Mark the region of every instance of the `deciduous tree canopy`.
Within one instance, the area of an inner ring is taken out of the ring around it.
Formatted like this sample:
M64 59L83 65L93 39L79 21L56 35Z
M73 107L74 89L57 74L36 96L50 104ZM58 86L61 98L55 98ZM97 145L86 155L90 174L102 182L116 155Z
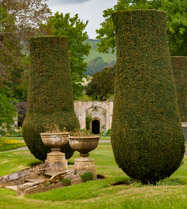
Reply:
M78 14L71 18L69 13L65 14L61 13L60 15L58 12L55 15L48 18L47 24L42 25L41 29L43 34L49 35L66 36L68 37L68 42L70 53L70 63L71 73L73 85L74 98L78 98L82 93L83 88L81 84L84 73L86 70L87 64L84 60L84 56L88 56L91 46L87 43L83 43L84 41L88 39L88 37L87 32L84 31L88 23L88 21L87 20L84 24L79 18Z
M50 15L50 11L46 3L46 0L1 0L0 3L0 125L3 123L11 124L16 111L12 103L11 97L21 101L26 100L27 84L27 73L28 69L29 59L26 52L28 45L27 43L29 38L35 34L41 23L43 21Z
M111 14L116 11L122 10L143 9L152 9L163 10L167 11L167 30L168 42L171 55L186 56L187 54L187 0L118 0L117 4L112 8L103 11L103 17L106 19L101 24L101 28L97 30L98 35L97 39L101 40L101 43L97 45L100 47L97 49L101 52L107 53L111 47L114 52L115 48L115 34L113 29L113 25L111 17Z
M10 99L5 96L7 95L5 95L0 92L0 126L2 129L5 125L6 128L13 124L13 119L15 115L16 117L16 110L12 103Z
M114 67L107 67L101 72L97 72L97 73L93 75L93 77L90 83L87 85L86 90L86 94L90 96L95 100L99 100L103 101L109 98L110 95L114 94Z
M1 0L0 7L0 65L1 85L4 89L7 95L21 100L26 100L26 95L27 87L26 82L28 66L28 58L26 54L28 43L29 38L35 34L38 29L41 22L46 20L46 18L50 15L50 11L46 3L46 0L29 0L25 1L21 0Z

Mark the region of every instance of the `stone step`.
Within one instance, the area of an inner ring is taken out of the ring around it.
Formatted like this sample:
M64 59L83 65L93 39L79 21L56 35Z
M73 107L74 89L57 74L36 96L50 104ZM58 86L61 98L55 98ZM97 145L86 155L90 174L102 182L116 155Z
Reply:
M19 190L18 189L18 186L17 185L15 186L6 186L4 187L15 191Z
M37 183L35 184L43 182L47 179L45 178L28 178L24 181L28 182Z
M46 176L50 176L49 177L55 176L64 172L60 172L50 171L45 171L44 175Z
M47 176L52 177L61 176L65 175L69 173L73 173L77 171L73 170L69 170L59 171L55 171L47 170L49 171L45 171L44 175Z

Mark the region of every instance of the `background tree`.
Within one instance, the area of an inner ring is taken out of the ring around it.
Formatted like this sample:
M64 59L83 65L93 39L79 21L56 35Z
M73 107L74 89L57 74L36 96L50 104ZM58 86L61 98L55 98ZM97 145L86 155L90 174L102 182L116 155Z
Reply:
M49 17L46 24L43 24L41 28L42 34L42 35L46 34L47 35L54 35L61 36L63 35L68 37L68 42L70 53L70 64L73 87L74 97L76 100L79 96L83 95L82 94L83 87L81 83L82 82L82 78L85 77L84 73L86 70L87 64L84 60L84 56L88 55L91 48L91 47L88 43L84 43L84 41L88 39L88 37L87 32L84 32L85 29L88 23L88 21L87 20L84 24L79 18L77 13L74 17L70 17L69 13L65 14L56 12L54 16Z
M7 96L0 92L0 127L2 128L6 127L4 128L9 128L10 126L11 125L12 125L14 121L14 117L16 116L16 110L13 104L12 105L12 100L8 98L7 97Z
M50 15L50 11L46 3L46 0L29 0L25 1L21 0L1 0L0 3L0 127L4 122L8 125L13 124L13 118L16 114L16 112L11 98L15 98L19 101L26 101L27 88L28 82L28 72L29 58L26 52L28 47L28 39L35 34L38 29L41 22L46 20L46 18Z
M18 125L19 127L22 126L24 120L26 115L27 109L27 102L19 102L16 106L17 111L18 115Z
M16 31L15 18L12 18L10 14L0 5L0 34L1 38L0 45L0 52L1 50L0 57L0 65L1 83L1 87L8 88L10 85L10 80L11 70L16 68L20 65L21 49L20 43L20 39L17 39L16 35Z
M87 85L86 90L86 94L90 96L95 100L99 100L103 101L108 99L111 95L112 94L114 94L114 79L115 75L114 71L114 67L107 67L101 72L97 72L97 73L93 75L91 82Z
M0 5L0 127L5 128L3 127L9 128L10 125L14 123L13 119L15 115L16 117L16 110L13 104L13 99L9 98L10 94L11 83L11 71L13 68L18 66L19 64L20 59L16 58L20 56L20 46L18 42L15 38L15 34L11 35L10 37L11 30L15 30L16 26L15 25L15 19L11 18L9 18L10 16L7 11L3 8L1 4ZM11 47L15 50L9 50L10 48Z
M0 67L1 83L5 91L5 94L9 97L13 97L19 100L26 100L27 85L28 81L27 77L28 73L28 58L27 54L28 46L28 41L30 37L34 35L37 31L41 22L46 20L50 13L50 11L46 3L46 0L30 0L26 1L20 0L1 0L0 7L0 63Z
M167 10L167 30L168 42L171 55L175 55L186 56L187 54L187 0L118 0L117 4L112 8L103 11L103 17L106 19L101 24L101 28L95 31L98 33L97 39L98 39L102 42L98 46L98 50L101 52L108 53L110 48L114 53L115 49L115 34L113 29L113 25L112 21L111 14L116 11L134 9L150 9Z
M47 0L29 0L25 1L21 0L1 0L1 7L2 7L7 11L9 15L8 19L14 19L16 22L16 30L17 38L20 37L22 41L28 42L28 40L34 33L35 35L36 30L40 25L42 21L44 21L48 18L51 13L50 9L49 9L47 3L46 5ZM13 34L16 31L12 31Z

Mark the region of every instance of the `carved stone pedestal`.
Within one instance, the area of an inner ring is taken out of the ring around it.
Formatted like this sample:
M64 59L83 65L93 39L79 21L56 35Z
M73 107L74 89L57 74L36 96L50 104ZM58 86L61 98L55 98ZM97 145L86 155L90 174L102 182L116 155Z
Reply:
M76 158L75 160L74 169L76 169L79 175L81 175L85 173L86 172L92 172L94 176L94 179L97 179L97 176L96 167L94 163L94 159L86 157L82 157L80 158Z
M45 161L45 172L52 172L56 173L61 172L67 170L67 160L65 158L65 154L59 151L54 151L47 154L47 159Z

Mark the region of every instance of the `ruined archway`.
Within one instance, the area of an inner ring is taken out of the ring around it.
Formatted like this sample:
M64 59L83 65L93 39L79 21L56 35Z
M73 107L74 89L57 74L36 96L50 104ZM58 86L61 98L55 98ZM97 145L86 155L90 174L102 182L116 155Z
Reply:
M94 119L93 121L92 119L92 126L91 124L92 128L92 133L95 134L99 134L100 132L100 125L101 125L99 120L98 119Z
M95 118L96 119L100 121L100 132L107 130L111 128L112 117L113 107L113 102L111 101L105 101L101 102L97 101L75 101L74 104L75 112L80 123L80 128L83 129L91 130L92 132L92 122Z

